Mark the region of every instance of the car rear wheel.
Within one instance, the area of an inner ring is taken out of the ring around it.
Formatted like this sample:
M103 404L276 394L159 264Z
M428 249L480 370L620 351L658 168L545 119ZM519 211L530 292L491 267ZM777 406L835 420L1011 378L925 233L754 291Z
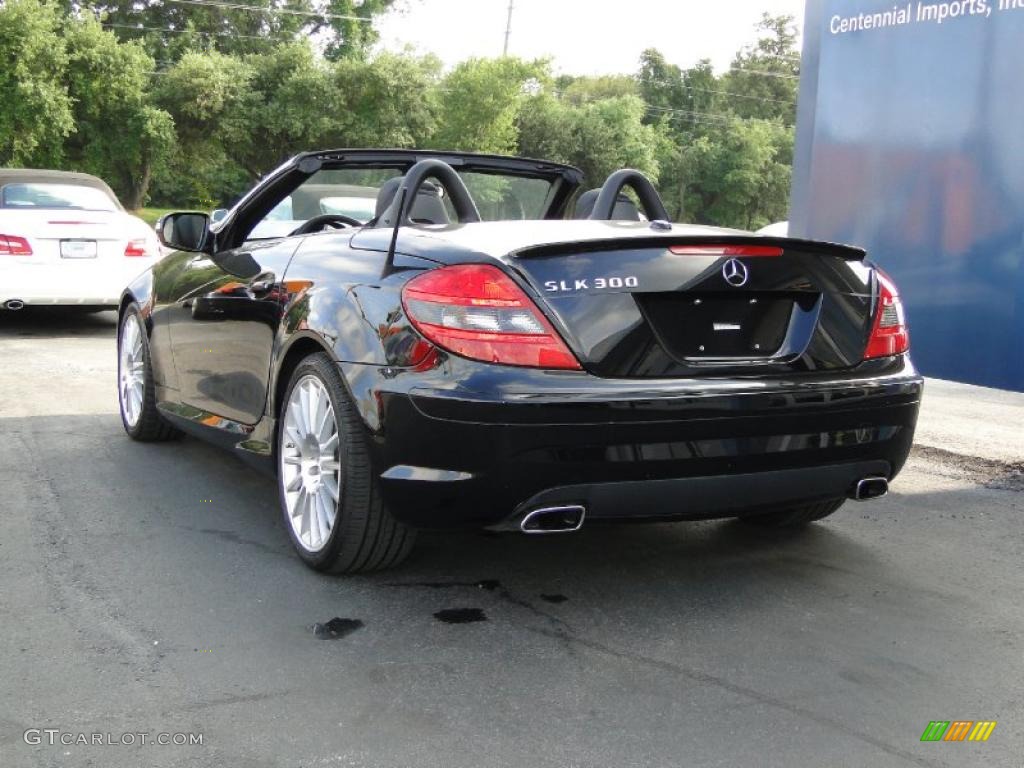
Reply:
M277 452L279 493L285 526L300 557L313 569L338 573L365 572L393 567L406 558L414 544L415 532L393 519L383 503L372 473L363 425L345 389L335 363L326 354L318 353L305 358L293 372L281 406Z
M174 438L180 433L164 420L156 408L154 383L148 338L138 306L132 302L124 313L118 330L118 398L123 426L128 435L135 440L147 442L167 441Z
M813 504L761 514L756 514L741 518L742 522L764 527L799 527L823 519L837 511L844 503L845 499L840 498Z

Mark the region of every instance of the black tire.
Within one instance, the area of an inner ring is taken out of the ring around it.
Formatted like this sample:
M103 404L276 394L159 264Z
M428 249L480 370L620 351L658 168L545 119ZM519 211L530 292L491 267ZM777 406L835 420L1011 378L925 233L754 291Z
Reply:
M125 431L132 439L143 442L162 442L177 438L181 433L167 422L160 414L156 406L154 382L148 335L144 332L145 326L138 305L133 302L127 307L118 324L118 364L119 410ZM140 324L144 372L144 381L141 411L138 419L133 426L127 417L120 393L121 379L121 353L122 337L126 319L129 315L134 316Z
M416 532L393 518L385 506L372 471L364 425L346 389L337 366L326 353L316 353L307 357L295 368L278 409L278 436L275 454L280 462L284 440L284 411L297 384L308 376L315 376L326 389L334 411L338 433L338 459L341 466L340 490L333 524L326 544L318 551L312 552L301 543L293 528L286 503L283 473L278 465L279 500L285 527L300 558L314 570L342 574L377 571L394 567L406 559L414 545Z
M799 507L760 514L755 514L741 518L743 522L763 527L775 527L779 528L798 527L823 519L837 511L844 504L845 499L839 498Z

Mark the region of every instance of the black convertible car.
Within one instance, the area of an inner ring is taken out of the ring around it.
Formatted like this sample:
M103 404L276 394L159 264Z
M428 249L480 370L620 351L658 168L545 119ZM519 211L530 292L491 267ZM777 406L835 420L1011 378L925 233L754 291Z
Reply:
M584 192L580 170L552 162L450 152L335 150L301 154L272 172L215 225L201 212L169 213L157 226L170 254L126 289L119 309L119 400L125 430L136 440L164 440L184 430L221 443L276 473L285 526L301 558L316 569L350 572L389 567L408 555L417 529L471 527L539 534L576 531L586 522L740 517L761 525L792 526L826 517L847 500L881 496L905 461L911 445L923 383L907 356L908 334L895 286L858 248L671 223L655 188L636 170L616 171L601 188Z

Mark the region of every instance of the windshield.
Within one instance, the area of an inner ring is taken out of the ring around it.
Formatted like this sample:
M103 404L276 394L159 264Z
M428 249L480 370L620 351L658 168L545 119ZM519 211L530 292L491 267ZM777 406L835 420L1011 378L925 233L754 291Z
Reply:
M309 219L325 214L339 214L366 224L375 217L381 197L381 190L388 181L401 177L401 171L393 167L320 170L314 174L282 201L254 227L247 239L252 240L285 237ZM544 179L475 171L458 171L485 221L536 219L543 218L552 188L552 182ZM457 217L444 189L429 181L422 188L412 212L412 221L424 225L445 225L455 222ZM391 183L387 188L393 193L396 185Z
M119 205L108 193L98 187L70 184L46 183L11 183L0 188L0 207L24 209L66 209L109 211L119 211Z

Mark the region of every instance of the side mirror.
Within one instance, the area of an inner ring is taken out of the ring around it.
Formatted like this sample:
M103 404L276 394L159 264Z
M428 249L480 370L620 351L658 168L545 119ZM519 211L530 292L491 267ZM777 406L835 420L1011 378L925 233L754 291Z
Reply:
M158 222L156 227L158 238L163 245L173 250L204 251L209 235L210 218L207 214L198 212L175 212L164 215Z
M217 223L224 219L228 212L228 209L219 208L212 211L210 218L212 223Z

